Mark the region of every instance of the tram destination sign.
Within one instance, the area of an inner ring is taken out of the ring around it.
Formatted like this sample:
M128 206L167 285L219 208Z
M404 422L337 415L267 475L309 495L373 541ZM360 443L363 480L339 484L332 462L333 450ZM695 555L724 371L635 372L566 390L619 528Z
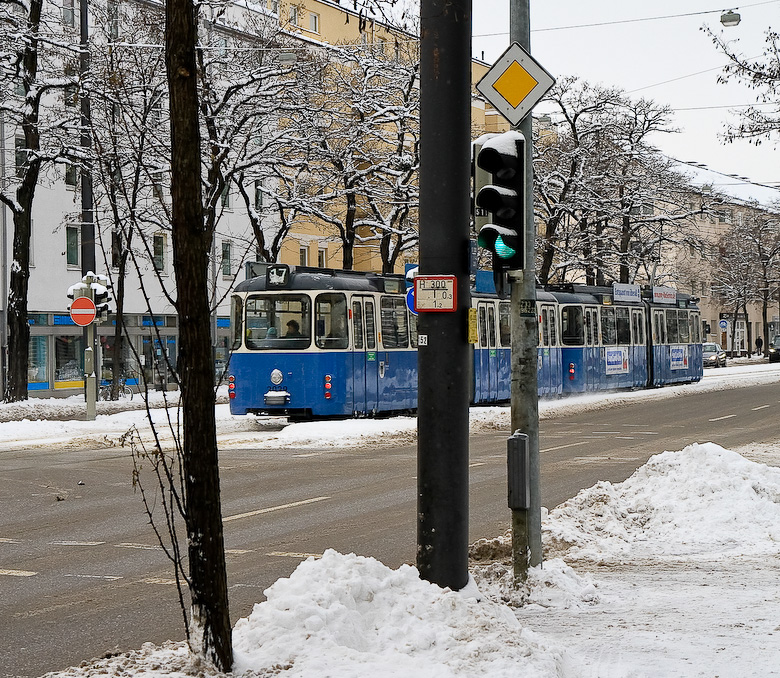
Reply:
M416 312L454 312L457 307L457 285L456 276L450 275L417 275L414 279L414 308Z

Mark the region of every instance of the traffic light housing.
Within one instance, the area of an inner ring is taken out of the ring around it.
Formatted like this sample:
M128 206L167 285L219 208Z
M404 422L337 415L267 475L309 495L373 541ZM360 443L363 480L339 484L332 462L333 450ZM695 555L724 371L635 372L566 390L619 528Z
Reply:
M475 215L478 207L489 214L489 222L481 226L478 233L478 244L491 252L495 286L498 293L503 296L507 271L525 268L525 139L520 132L510 131L492 136L483 142L476 154L475 171ZM479 186L478 169L486 170L492 182Z

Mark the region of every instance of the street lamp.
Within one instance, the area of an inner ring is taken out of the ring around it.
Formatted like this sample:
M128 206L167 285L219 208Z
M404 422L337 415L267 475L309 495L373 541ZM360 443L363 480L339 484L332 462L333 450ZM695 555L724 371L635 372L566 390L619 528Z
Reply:
M733 27L737 26L740 22L741 18L740 14L730 10L721 15L720 21L724 27Z

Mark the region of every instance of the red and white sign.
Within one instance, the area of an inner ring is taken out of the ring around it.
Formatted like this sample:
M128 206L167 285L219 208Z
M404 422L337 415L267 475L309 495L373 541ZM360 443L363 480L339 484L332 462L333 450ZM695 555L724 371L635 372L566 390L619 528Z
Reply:
M72 303L70 309L70 315L75 324L81 326L86 326L91 324L96 318L96 307L94 302L88 297L77 297Z
M416 312L454 312L457 307L457 281L455 276L449 275L417 275L414 279L414 308Z

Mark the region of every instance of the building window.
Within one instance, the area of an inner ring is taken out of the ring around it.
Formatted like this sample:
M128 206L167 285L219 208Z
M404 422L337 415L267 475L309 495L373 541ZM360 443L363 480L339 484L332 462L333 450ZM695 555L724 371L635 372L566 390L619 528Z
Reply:
M308 247L301 246L299 250L299 264L302 266L308 266Z
M66 226L66 263L68 267L78 267L80 264L80 243L79 230L78 226L73 225L71 226Z
M327 268L327 249L323 248L318 248L318 266L321 268Z
M119 0L107 0L107 31L108 35L113 42L119 39Z
M17 178L22 178L24 175L28 158L28 151L26 147L25 139L22 137L15 137L15 169Z
M256 180L254 183L254 208L259 211L262 210L263 204L263 197L262 184L260 180Z
M278 0L269 0L268 5L268 7L272 13L277 14L278 14L279 5Z
M64 25L72 27L75 27L76 24L75 19L75 13L74 0L63 0L62 5L62 20Z
M117 268L120 266L123 250L122 232L118 230L112 230L111 253L112 267Z
M72 164L67 164L65 167L65 184L70 187L77 187L79 178L79 171L77 166Z
M319 14L314 13L309 11L309 30L315 33L319 33L319 18L320 20Z
M156 271L161 274L166 274L166 238L165 234L157 234L153 236L153 265Z
M230 191L230 187L229 183L226 183L221 194L221 204L224 209L231 209Z
M294 26L298 26L299 16L298 7L294 6L290 6L289 11L289 23Z
M231 242L227 241L223 241L222 244L222 263L221 261L222 275L225 277L232 277L231 250Z

